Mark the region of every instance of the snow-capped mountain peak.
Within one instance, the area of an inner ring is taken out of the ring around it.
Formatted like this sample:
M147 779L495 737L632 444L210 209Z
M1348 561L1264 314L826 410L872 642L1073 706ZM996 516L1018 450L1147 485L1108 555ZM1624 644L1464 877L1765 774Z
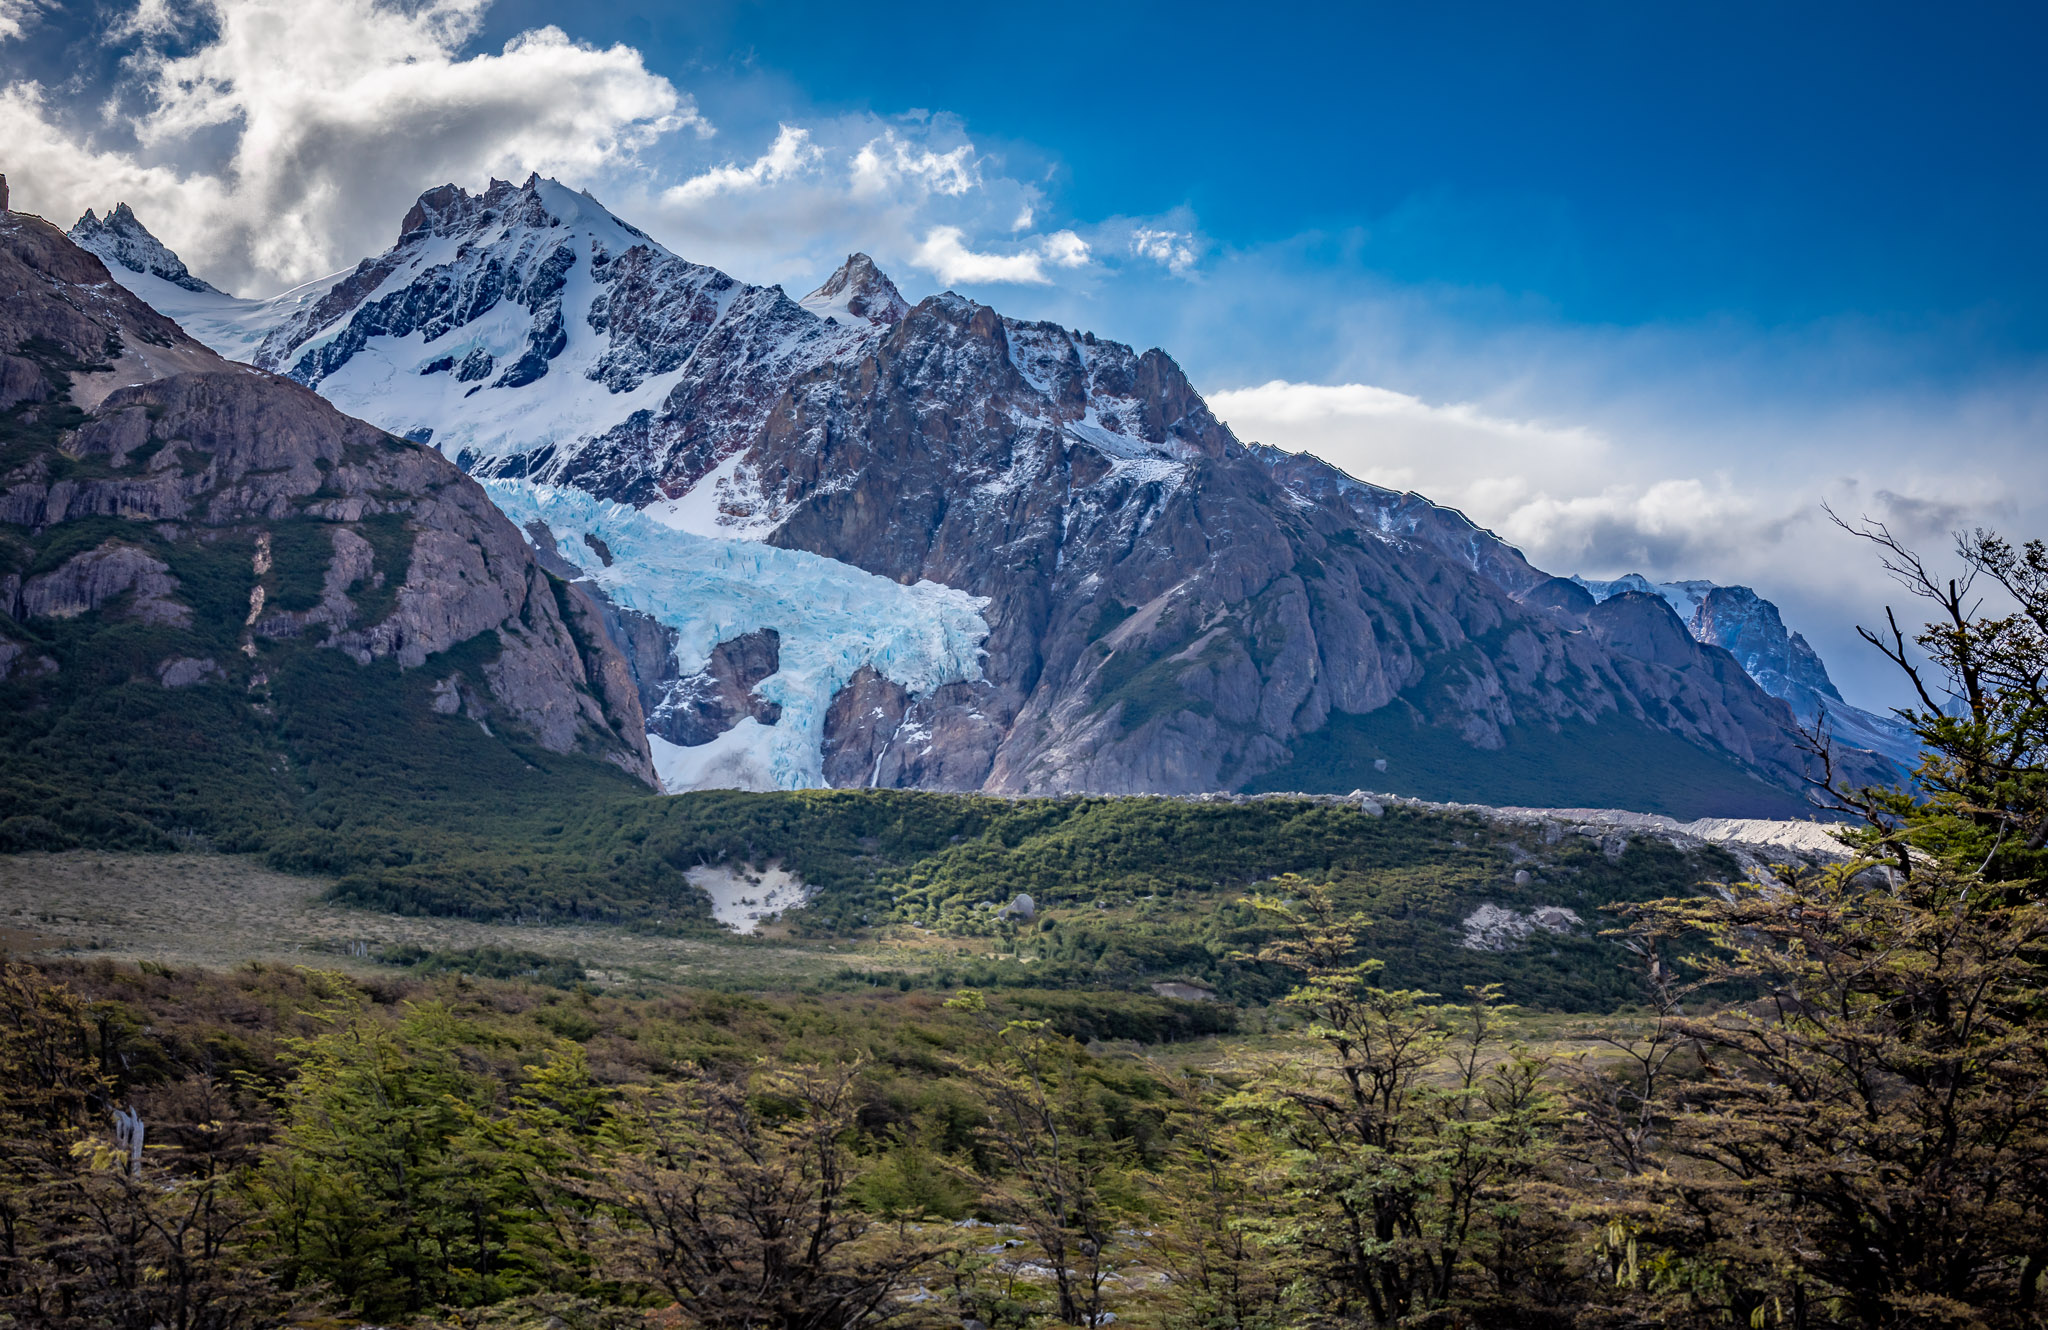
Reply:
M894 284L865 253L853 253L822 285L799 302L802 307L821 317L831 317L848 323L860 320L883 325L892 325L901 321L911 308Z
M121 201L103 220L89 208L68 233L70 239L112 267L157 278L190 292L220 295L219 290L189 272L185 264L144 227L127 204Z
M407 213L394 247L362 264L265 336L253 361L315 387L332 401L392 431L431 444L477 474L581 484L641 504L683 497L751 436L787 383L827 363L860 357L889 331L887 322L813 314L774 286L752 286L676 255L587 195L535 174L519 185L496 179L478 194L451 183L425 191ZM885 276L852 263L840 297L877 312L902 301ZM705 499L721 532L759 524L736 513L742 499Z

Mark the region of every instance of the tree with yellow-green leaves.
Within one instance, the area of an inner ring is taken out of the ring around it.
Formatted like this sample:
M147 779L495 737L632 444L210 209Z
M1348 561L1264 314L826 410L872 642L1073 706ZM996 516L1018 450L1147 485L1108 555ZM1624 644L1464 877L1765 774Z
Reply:
M985 1112L977 1137L986 1172L978 1178L984 1209L1027 1231L1043 1254L1055 1296L1055 1316L1061 1324L1094 1326L1108 1311L1108 1281L1118 1268L1117 1231L1131 1215L1129 1186L1130 1148L1109 1131L1076 1042L1049 1030L1043 1021L993 1022L981 993L965 990L947 1006L982 1019L989 1035L978 1058L956 1062L954 1068L980 1098Z
M600 1148L567 1188L591 1206L590 1242L601 1267L626 1287L655 1287L674 1299L684 1323L707 1330L847 1330L896 1324L919 1310L903 1297L914 1289L914 1277L939 1256L942 1246L879 1224L849 1202L856 1161L848 1145L857 1109L858 1063L837 1066L793 1065L739 1074L701 1073L623 1092Z
M1402 1324L1430 1310L1477 1300L1512 1304L1544 1258L1537 1252L1549 1236L1526 1222L1527 1189L1539 1181L1557 1111L1540 1063L1505 1045L1496 990L1473 990L1462 1003L1440 1003L1433 994L1377 986L1378 962L1359 955L1364 921L1343 916L1326 887L1289 876L1258 902L1283 930L1263 956L1302 973L1305 981L1283 1001L1306 1026L1297 1047L1258 1064L1227 1109L1279 1143L1287 1168L1264 1244L1284 1272L1299 1324Z
M1935 607L1931 621L1910 639L1891 613L1885 633L1866 633L1906 674L1918 702L1900 713L1923 743L1914 789L1830 789L1864 824L1848 837L1862 857L1824 870L1787 870L1716 893L1625 908L1630 949L1643 960L1654 1013L1618 1074L1581 1078L1579 1100L1586 1214L1610 1221L1600 1240L1627 1300L1674 1324L2023 1327L2042 1324L2048 1252L2048 739L2048 550L1979 532L1958 539L1961 575L1943 578L1878 524L1859 527L1906 590ZM1992 614L1978 600L1987 589L2005 598Z

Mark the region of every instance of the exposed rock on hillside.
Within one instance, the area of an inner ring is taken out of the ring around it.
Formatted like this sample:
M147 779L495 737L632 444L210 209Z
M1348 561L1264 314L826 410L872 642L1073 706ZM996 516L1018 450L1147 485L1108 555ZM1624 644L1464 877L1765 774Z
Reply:
M437 454L345 416L300 384L222 361L112 282L100 262L40 220L16 215L0 220L0 282L16 294L0 309L7 382L38 378L42 389L17 392L0 453L0 522L20 533L33 560L0 583L8 629L97 611L152 624L229 634L239 641L238 676L259 681L269 652L291 641L340 651L363 663L388 656L407 669L460 645L495 637L480 667L493 720L519 727L556 753L583 748L651 781L642 714L627 669L605 637L601 613L579 590L549 578L518 533L475 484ZM161 671L165 684L192 671L171 661Z

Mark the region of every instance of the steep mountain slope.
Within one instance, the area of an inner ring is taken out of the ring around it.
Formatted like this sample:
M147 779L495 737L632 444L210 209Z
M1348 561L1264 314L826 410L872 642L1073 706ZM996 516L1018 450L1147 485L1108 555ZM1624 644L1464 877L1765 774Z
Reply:
M1393 490L1356 479L1312 455L1292 453L1266 445L1254 445L1253 452L1291 492L1322 501L1335 500L1384 540L1407 547L1427 549L1479 575L1517 598L1549 579L1549 575L1531 566L1517 548L1472 522L1460 511L1439 505L1418 494Z
M221 360L111 280L100 262L39 218L0 215L0 282L13 294L0 310L0 722L9 759L0 789L0 842L59 843L115 821L144 843L183 831L241 840L300 830L312 807L335 804L330 832L369 783L403 798L407 772L426 773L411 795L430 801L449 793L442 779L511 781L547 762L587 783L606 767L651 782L643 719L625 662L606 639L600 609L576 588L550 576L480 487L436 454L345 416L298 383ZM460 752L465 769L451 776L437 747Z
M395 245L265 334L258 358L388 429L431 442L475 474L627 501L648 521L699 538L764 541L910 586L925 581L986 601L981 666L917 678L861 662L823 707L816 770L831 782L1021 793L1379 785L1428 796L1631 805L1671 813L1793 810L1805 766L1787 706L1761 691L1730 656L1632 601L1589 615L1519 598L1548 583L1513 551L1444 508L1353 481L1319 462L1241 445L1169 359L1047 324L1024 323L948 293L911 305L860 255L803 302L678 259L586 197L536 179L472 196L450 185L422 195ZM672 596L666 620L616 603L606 613L647 706L682 736L714 744L743 723L766 727L767 647L736 638L773 628L781 655L815 629L793 605L679 660L675 644L705 626ZM545 555L606 584L630 585L601 534L546 522Z
M1911 773L1919 761L1917 736L1895 719L1870 713L1847 703L1829 677L1825 664L1802 635L1785 626L1778 607L1746 586L1720 586L1703 580L1653 584L1638 574L1603 583L1572 578L1599 602L1625 592L1655 595L1668 602L1697 640L1726 648L1767 693L1788 703L1801 726L1822 723L1837 744L1876 752L1897 765L1901 773Z
M1597 603L1628 591L1665 599L1696 641L1726 649L1766 693L1789 704L1797 724L1809 728L1824 717L1828 734L1847 762L1867 776L1889 780L1910 772L1918 762L1917 738L1899 722L1848 705L1828 676L1824 663L1801 635L1785 626L1777 606L1746 587L1718 585L1704 580L1658 583L1635 574L1601 583L1575 576L1568 579ZM1570 606L1568 620L1586 608L1544 572L1531 566L1518 549L1459 513L1422 497L1356 480L1312 456L1262 447L1254 450L1292 490L1318 496L1335 496L1386 539L1430 549L1482 576L1516 598L1556 608ZM1858 754L1875 754L1896 769L1872 763Z

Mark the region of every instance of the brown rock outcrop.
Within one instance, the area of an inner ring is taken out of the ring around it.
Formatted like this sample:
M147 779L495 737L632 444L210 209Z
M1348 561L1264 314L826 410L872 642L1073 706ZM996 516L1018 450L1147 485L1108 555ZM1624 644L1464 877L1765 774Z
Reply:
M674 682L649 716L649 731L684 747L706 744L749 716L763 725L775 725L782 715L780 705L757 696L753 689L780 669L780 633L767 627L716 644L703 670Z
M38 530L86 517L133 519L140 533L254 541L246 650L296 637L364 661L390 656L405 668L492 632L499 648L486 670L493 716L523 728L552 751L586 749L653 783L639 703L624 662L602 632L602 615L580 591L551 580L521 536L475 484L441 456L341 414L314 393L287 379L222 361L110 281L100 262L40 220L15 215L0 221L0 283L18 294L0 306L0 347L38 371L49 393L65 388L90 414L54 448L34 452L0 478L0 520ZM147 622L186 626L195 614L167 563L115 537L19 584L10 596L17 618L79 614L113 605ZM275 609L279 572L270 566L270 537L288 523L325 528L317 604L290 612ZM17 412L41 411L32 392L16 395ZM17 375L11 364L0 368L0 386Z

